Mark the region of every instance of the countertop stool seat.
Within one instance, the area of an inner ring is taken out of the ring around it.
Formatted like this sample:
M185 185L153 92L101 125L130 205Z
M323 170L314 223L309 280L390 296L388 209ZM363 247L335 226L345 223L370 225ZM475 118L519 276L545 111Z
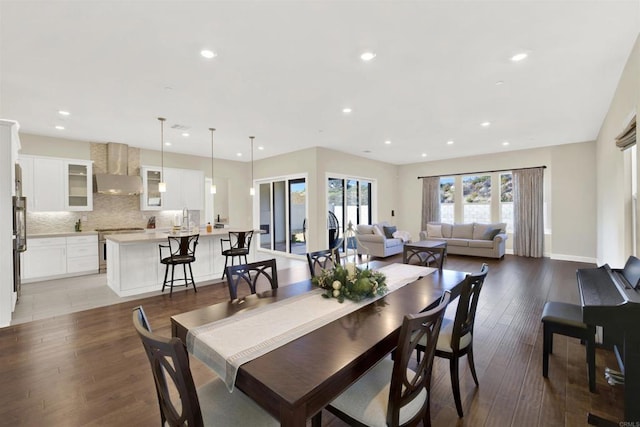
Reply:
M586 344L586 356L588 367L588 374L589 388L590 392L595 392L595 326L583 323L582 318L582 308L578 305L560 302L548 301L544 306L542 315L543 329L543 377L548 378L549 356L553 350L553 334L559 334L580 339Z

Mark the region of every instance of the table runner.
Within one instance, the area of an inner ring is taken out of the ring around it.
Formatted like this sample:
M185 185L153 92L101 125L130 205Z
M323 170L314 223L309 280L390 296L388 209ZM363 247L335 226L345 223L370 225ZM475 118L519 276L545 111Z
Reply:
M322 298L323 289L315 289L304 294L288 298L189 330L187 336L187 349L217 373L225 382L230 392L233 391L237 370L242 365L362 307L384 296L373 297L357 302L346 300L342 304L333 299ZM390 264L377 270L385 274L388 291L392 292L411 282L432 273L437 269L403 264Z

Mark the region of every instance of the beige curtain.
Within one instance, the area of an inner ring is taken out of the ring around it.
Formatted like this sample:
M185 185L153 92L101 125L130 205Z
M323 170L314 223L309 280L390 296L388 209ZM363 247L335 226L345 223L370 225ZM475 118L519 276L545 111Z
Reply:
M513 196L514 208L514 255L538 258L543 256L544 229L543 218L543 168L530 168L532 169L513 170L513 184L514 192Z
M616 146L622 150L630 148L636 144L636 117L635 115L627 126L616 138Z
M431 221L440 221L440 177L428 177L422 178L423 182L422 199L422 215L421 230L426 230L426 224Z

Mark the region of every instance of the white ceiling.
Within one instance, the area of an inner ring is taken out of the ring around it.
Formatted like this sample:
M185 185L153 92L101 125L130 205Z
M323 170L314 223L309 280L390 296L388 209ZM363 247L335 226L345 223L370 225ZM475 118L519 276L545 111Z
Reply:
M595 140L640 27L640 1L479 1L130 1L0 1L0 117L20 121L22 132L97 142L121 142L137 147L160 150L160 127L157 116L166 117L165 136L173 145L165 150L204 156L211 155L209 127L215 127L215 158L250 160L249 135L256 135L256 160L308 147L321 146L395 164L401 164L591 140ZM366 64L358 56L367 49L376 52L376 58ZM517 64L509 60L511 55L524 51L530 56ZM189 127L188 139L169 127L177 124ZM198 54L205 47L219 54L209 61ZM62 109L72 113L66 119L57 113ZM479 126L484 120L493 123L487 129ZM341 111L348 106L354 110L348 116Z

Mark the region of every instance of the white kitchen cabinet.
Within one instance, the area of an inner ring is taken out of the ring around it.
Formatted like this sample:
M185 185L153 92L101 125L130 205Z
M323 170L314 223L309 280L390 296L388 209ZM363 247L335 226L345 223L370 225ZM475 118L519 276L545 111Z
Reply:
M171 168L164 168L164 177L160 177L160 169L152 167L142 167L141 170L143 182L144 192L141 196L141 210L181 210L186 207L190 210L204 210L204 173L198 170ZM157 185L160 181L160 178L163 178L168 190L164 193L157 192Z
M167 187L167 191L162 195L163 199L163 210L180 210L184 208L182 190L183 192L182 173L182 169L166 168L164 170L164 177Z
M183 207L186 207L191 210L204 210L204 173L200 170L187 170L183 169L181 178L182 186L181 190Z
M162 180L162 173L160 168L143 166L140 170L143 186L143 192L140 196L140 202L141 210L160 210L163 208L162 195L159 190L159 184Z
M22 253L23 281L27 283L54 278L98 273L98 235L89 235L53 237L29 238L27 242L27 251Z
M27 210L33 212L87 211L93 210L92 161L48 157L28 156L19 156L19 162L22 167L23 183L23 193L27 198Z
M40 238L28 239L27 251L23 253L24 256L22 261L24 267L22 279L26 282L35 279L62 275L67 273L66 254L67 246L65 237L53 237L49 238Z
M97 235L88 235L84 236L75 236L66 238L67 250L67 256L66 263L67 273L85 273L90 274L98 272L99 265L98 254L98 239Z
M194 210L198 211L204 209L204 174L201 170L186 169L164 168L164 178L167 185L167 192L162 195L165 210L181 210L186 207L190 210Z
M79 160L64 160L65 180L65 210L70 211L89 211L93 210L93 194L92 171L92 162Z
M27 156L21 156L18 158L22 168L23 186L23 194L27 199L27 210L33 212L46 212L63 211L65 206L64 199L64 165L62 160L54 158Z

